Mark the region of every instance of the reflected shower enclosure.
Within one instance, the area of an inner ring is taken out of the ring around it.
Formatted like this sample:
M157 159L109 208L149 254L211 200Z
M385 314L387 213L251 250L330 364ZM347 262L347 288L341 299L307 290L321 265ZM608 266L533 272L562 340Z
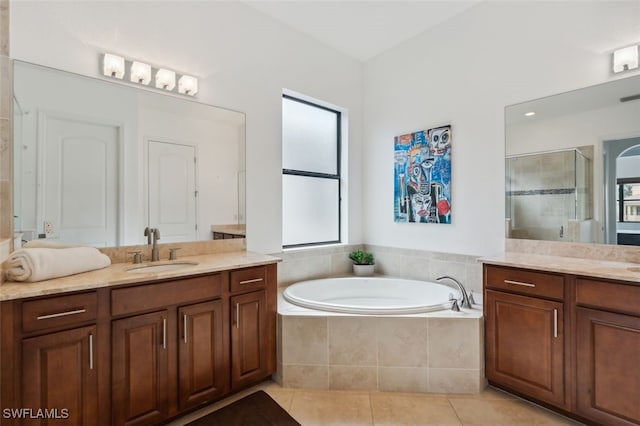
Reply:
M577 148L512 156L506 157L506 221L505 225L507 238L580 242L593 242L593 224L591 219L592 203L592 174L592 147L586 147L582 149Z

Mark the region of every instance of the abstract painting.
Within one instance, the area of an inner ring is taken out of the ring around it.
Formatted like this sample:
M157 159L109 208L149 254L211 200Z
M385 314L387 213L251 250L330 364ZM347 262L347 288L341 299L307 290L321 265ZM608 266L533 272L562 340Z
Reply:
M451 146L452 140L451 125L429 129L394 137L394 222L435 223L451 223Z

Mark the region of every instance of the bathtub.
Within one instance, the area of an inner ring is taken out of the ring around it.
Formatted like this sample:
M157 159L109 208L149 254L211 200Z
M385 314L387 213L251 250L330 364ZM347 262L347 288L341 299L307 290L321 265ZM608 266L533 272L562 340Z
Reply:
M295 305L311 309L333 312L355 314L388 315L415 314L445 310L451 308L450 295L460 296L459 291L444 284L422 281L383 277L345 277L313 280L299 282L286 288L283 294L285 300Z

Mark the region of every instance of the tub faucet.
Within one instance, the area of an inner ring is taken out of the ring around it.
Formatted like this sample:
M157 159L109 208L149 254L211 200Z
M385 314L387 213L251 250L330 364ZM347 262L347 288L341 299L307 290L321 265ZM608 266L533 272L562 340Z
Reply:
M461 307L464 308L472 309L472 303L468 294L465 288L459 281L452 277L448 276L443 276L436 278L437 281L444 280L442 279L447 279L452 281L457 285L460 292L462 296L462 300Z
M146 227L144 231L144 236L147 236L148 245L152 244L151 257L151 261L159 261L159 250L157 246L157 240L160 239L160 233L158 228L152 228Z

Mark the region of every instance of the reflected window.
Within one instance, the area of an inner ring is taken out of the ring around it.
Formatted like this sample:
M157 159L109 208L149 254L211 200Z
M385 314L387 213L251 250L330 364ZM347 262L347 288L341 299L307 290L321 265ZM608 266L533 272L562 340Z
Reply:
M342 182L340 157L341 143L341 115L339 111L283 94L282 105L283 216L283 248L336 243L340 243L341 201L341 186Z
M618 222L640 222L640 178L625 179L617 179L617 212Z

